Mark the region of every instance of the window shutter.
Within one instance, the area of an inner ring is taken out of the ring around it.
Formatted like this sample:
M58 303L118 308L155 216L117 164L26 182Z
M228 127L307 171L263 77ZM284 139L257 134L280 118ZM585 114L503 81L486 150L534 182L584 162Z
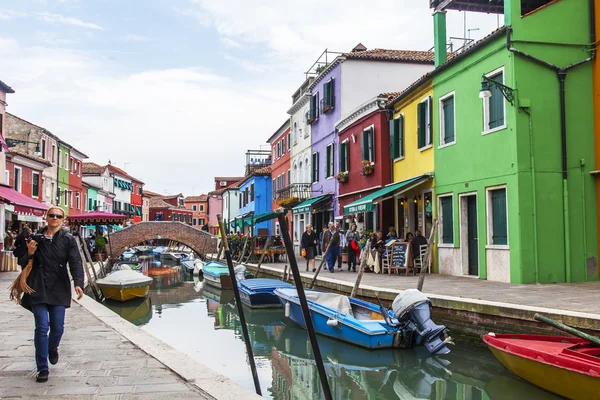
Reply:
M453 217L452 200L451 196L441 198L442 214L442 243L453 243Z
M329 105L329 88L330 82L325 82L324 86L323 87L324 96L323 103L323 107L325 107Z
M504 125L504 98L502 93L498 86L494 85L490 85L491 97L488 98L489 125L488 129L492 129ZM494 82L503 83L503 74L501 73L491 78Z
M344 148L345 166L345 171L349 171L349 159L350 161L349 154L349 142L346 142Z
M426 103L419 103L418 106L418 148L421 148L425 146L425 141L426 119Z
M404 117L405 116L401 115L398 119L398 138L399 156L402 157L404 156Z
M367 131L368 147L367 152L368 158L366 158L370 161L375 162L375 153L374 132L374 128L369 128Z
M315 162L316 167L315 172L316 170L316 181L319 181L319 154L317 151L316 156L316 164Z
M366 160L367 159L366 150L368 146L367 147L367 142L366 131L363 131L361 134L361 154L362 160Z
M443 112L444 116L443 120L444 124L444 144L450 143L454 141L454 97L450 97L443 101Z
M398 136L398 125L399 119L393 119L389 121L390 144L390 157L392 161L399 157Z
M507 245L507 225L506 202L506 189L499 189L491 191L492 203L492 222L493 226L492 237L492 244L499 245Z
M427 105L427 115L428 119L427 124L427 130L426 145L431 145L432 143L432 135L433 115L432 98L433 97L429 96L426 103Z
M312 119L314 115L314 100L313 102L314 96L311 96L309 104L309 110L308 119Z
M345 143L343 142L339 145L338 149L339 169L340 172L345 171L344 167L344 163L345 153L344 155Z

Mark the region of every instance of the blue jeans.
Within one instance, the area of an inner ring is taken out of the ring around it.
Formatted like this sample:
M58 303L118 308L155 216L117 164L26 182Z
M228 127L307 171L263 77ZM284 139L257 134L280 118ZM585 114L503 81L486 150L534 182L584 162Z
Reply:
M338 245L331 245L328 253L327 254L326 260L330 271L333 271L334 269L335 262L338 256L338 254L340 250L340 246Z
M337 265L339 269L341 269L343 264L342 257L342 246L338 246L337 259Z
M36 363L38 371L48 371L48 354L49 350L57 350L64 331L65 306L42 304L36 304L32 306L35 323L35 333L34 338Z

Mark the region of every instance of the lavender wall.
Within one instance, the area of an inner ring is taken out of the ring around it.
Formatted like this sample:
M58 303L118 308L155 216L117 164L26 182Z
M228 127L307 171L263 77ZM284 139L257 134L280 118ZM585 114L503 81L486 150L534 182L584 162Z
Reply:
M338 157L337 152L338 136L335 132L335 124L340 120L341 80L341 64L337 64L333 69L323 76L312 90L312 94L319 93L319 101L323 100L323 85L333 77L334 79L334 109L325 114L319 114L319 119L312 123L311 130L311 141L312 149L311 153L319 152L319 181L313 184L313 196L330 193L334 194L332 202L335 216L338 215L337 195L338 189L338 183L335 178L338 168ZM330 143L334 143L334 176L326 179L326 148Z

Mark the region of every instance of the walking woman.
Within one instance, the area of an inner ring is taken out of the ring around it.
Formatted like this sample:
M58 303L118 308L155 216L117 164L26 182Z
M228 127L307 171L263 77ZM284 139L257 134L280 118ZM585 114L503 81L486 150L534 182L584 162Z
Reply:
M350 230L346 235L347 250L348 258L348 271L352 271L356 272L357 259L358 247L358 243L360 239L360 236L358 232L356 232L357 229L357 225L353 223Z
M35 324L34 342L35 346L35 356L38 374L36 382L47 382L49 374L48 360L53 365L57 363L59 358L58 349L64 330L65 309L71 306L71 285L67 267L67 263L73 279L78 300L82 297L84 282L82 262L75 239L66 229L62 229L62 225L65 214L61 208L53 206L46 213L47 226L41 229L34 240L29 239L26 244L27 250L19 259L19 264L25 269L29 261L33 259L32 268L27 280L27 284L34 292L30 294L24 294L20 304L33 312Z
M312 231L312 225L308 224L306 226L306 230L303 234L301 240L301 247L305 253L304 257L306 260L306 271L309 271L309 261L312 260L312 271L315 272L316 271L315 264L315 259L317 252L318 237L316 233Z

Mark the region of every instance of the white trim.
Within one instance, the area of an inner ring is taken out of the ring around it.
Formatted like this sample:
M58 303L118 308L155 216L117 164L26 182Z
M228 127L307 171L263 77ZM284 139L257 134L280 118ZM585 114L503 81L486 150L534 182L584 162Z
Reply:
M456 100L455 91L452 91L439 98L439 128L440 126L439 132L440 146L439 144L438 149L450 146L456 144ZM450 98L453 98L453 111L454 133L454 141L446 143L444 142L445 130L444 116L445 117L443 106L444 101Z
M503 95L502 100L503 98L504 125L491 129L489 129L489 98L482 98L483 112L483 129L481 134L484 135L496 132L507 128L507 124L506 113L507 109L506 104L506 100ZM505 84L506 76L504 66L502 66L495 70L486 74L484 77L491 78L501 73L503 79L501 84Z
M433 147L433 124L432 126L433 121L431 120L432 110L431 108L432 106L430 99L434 99L432 95L428 95L423 99L418 104L427 103L428 105L426 112L426 122L425 143L426 143L424 147L418 148L421 151L423 151ZM418 144L418 129L419 125L418 116L418 111L417 114L417 146ZM429 136L429 141L428 138L428 134Z
M508 196L508 192L506 183L501 185L491 186L485 188L486 192L486 248L493 249L510 249L509 224L508 218L509 220ZM505 190L506 223L507 231L507 245L496 245L492 243L493 227L493 217L491 197L491 191L503 189Z
M449 192L437 196L438 209L437 216L440 223L441 229L438 230L438 247L454 248L455 243L454 226L454 192ZM444 218L443 211L441 200L446 197L450 197L452 204L452 216L453 222L452 227L453 231L452 236L453 240L452 243L442 243L443 221Z
M383 97L375 97L369 100L368 100L354 109L344 116L335 124L335 128L341 133L357 121L362 118L376 111L380 110L378 105L380 101L386 101L387 99Z
M376 186L374 186L369 188L363 189L356 191L343 194L340 194L337 196L338 198L347 196L355 194L358 194L363 192L377 189L381 189L383 187L380 185Z
M367 160L374 163L375 163L377 159L376 153L375 132L375 127L374 123L363 129L362 133L372 129L372 135L373 149L372 160ZM362 144L362 134L361 136L361 146ZM362 155L361 153L361 157L362 159Z
M417 149L421 152L431 149L434 146L431 144L427 145L427 146Z
M13 188L17 191L21 193L22 191L22 185L23 175L22 168L17 166L14 166L13 174L14 176L14 181ZM16 184L17 184L16 173L17 170L19 170L19 177L18 184L18 188L15 188Z

